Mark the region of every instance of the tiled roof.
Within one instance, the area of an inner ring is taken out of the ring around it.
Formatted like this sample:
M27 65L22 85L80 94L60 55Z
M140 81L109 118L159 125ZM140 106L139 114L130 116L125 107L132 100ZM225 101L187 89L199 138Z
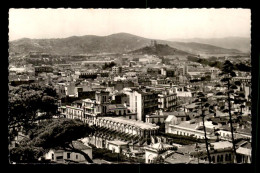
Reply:
M80 150L91 149L91 147L83 144L81 141L73 141L72 143L74 147L75 148Z

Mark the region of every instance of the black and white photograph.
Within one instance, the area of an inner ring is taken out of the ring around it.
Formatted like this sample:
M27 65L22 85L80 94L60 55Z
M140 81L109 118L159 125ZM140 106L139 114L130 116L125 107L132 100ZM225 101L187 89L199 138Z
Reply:
M252 97L251 76L251 10L244 8L198 8L194 9L184 8L154 9L101 9L81 8L76 9L60 8L9 8L8 43L8 154L9 164L174 164L252 164L252 128L251 101Z

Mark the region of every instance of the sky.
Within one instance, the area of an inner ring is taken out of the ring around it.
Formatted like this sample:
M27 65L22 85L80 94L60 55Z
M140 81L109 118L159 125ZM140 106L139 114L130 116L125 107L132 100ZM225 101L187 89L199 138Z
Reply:
M251 14L250 9L202 9L9 9L9 40L14 40L22 38L30 38L34 39L49 38L64 38L72 36L94 35L103 36L123 32L132 34L152 39L164 39L181 38L185 39L190 38L211 38L234 37L246 37L250 38L251 26Z

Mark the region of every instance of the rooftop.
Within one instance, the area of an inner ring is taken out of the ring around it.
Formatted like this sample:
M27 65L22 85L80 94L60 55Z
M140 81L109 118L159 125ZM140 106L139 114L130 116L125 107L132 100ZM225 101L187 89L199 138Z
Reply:
M109 141L109 143L117 145L127 145L127 143L122 141L116 140L112 141Z
M199 106L195 104L197 103L191 103L193 104L186 105L185 108L189 109L193 109Z
M228 148L232 148L232 143L231 143L227 141L222 141L213 143L210 144L214 146L214 149L221 149Z
M145 122L129 119L127 119L123 117L100 117L97 119L102 119L111 121L121 123L130 125L141 128L142 129L157 129L160 127L155 125L156 124L147 123L143 123Z
M251 154L252 150L247 148L240 147L235 151L239 154L247 155L251 156Z
M91 149L92 147L82 144L84 143L80 141L73 141L72 143L75 148L81 150Z
M126 109L127 107L122 104L116 104L112 105L108 105L108 109L110 110L117 109Z

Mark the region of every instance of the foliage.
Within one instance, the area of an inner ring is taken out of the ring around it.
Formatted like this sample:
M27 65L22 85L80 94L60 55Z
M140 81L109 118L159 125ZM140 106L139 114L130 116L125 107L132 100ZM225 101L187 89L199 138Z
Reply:
M208 59L199 58L191 56L188 56L187 60L188 59L190 61L200 63L200 64L207 65L212 67L216 67L217 68L222 69L224 64L222 62L218 61L217 61L216 57L211 57ZM232 65L234 70L237 70L245 72L249 72L251 71L251 67L250 67L245 64L240 62L240 63L233 65Z
M112 63L106 63L102 66L102 70L103 68L104 70L112 68L112 67L117 65L116 64L115 62L110 62Z
M73 148L70 146L72 141L86 136L93 131L88 125L77 119L71 119L61 118L59 119L55 119L51 121L49 121L47 125L46 121L43 125L37 127L33 132L31 136L32 137L31 142L34 146L42 147L47 149L59 147L66 148Z
M43 154L44 150L42 148L27 146L18 147L10 149L10 160L14 162L31 163L36 163L38 162L38 158Z
M25 142L20 146L19 147L21 151L27 152L27 150L21 150L24 148L22 147L40 148L44 150L55 149L62 149L66 151L75 152L83 155L88 162L92 163L92 161L87 154L76 148L74 148L72 141L88 136L89 134L93 132L93 129L92 129L81 121L77 119L68 119L63 118L59 119L53 119L39 122L39 125L36 126L31 130L29 135L30 139L26 142ZM38 157L38 154L34 155L28 155L32 160L34 157Z
M57 107L56 102L57 96L56 91L52 88L48 86L43 86L35 84L29 85L22 85L15 87L10 88L8 98L8 122L9 134L11 139L18 129L22 127L26 131L32 127L37 120L42 119L50 118L57 113ZM38 113L41 113L41 116L38 116Z

